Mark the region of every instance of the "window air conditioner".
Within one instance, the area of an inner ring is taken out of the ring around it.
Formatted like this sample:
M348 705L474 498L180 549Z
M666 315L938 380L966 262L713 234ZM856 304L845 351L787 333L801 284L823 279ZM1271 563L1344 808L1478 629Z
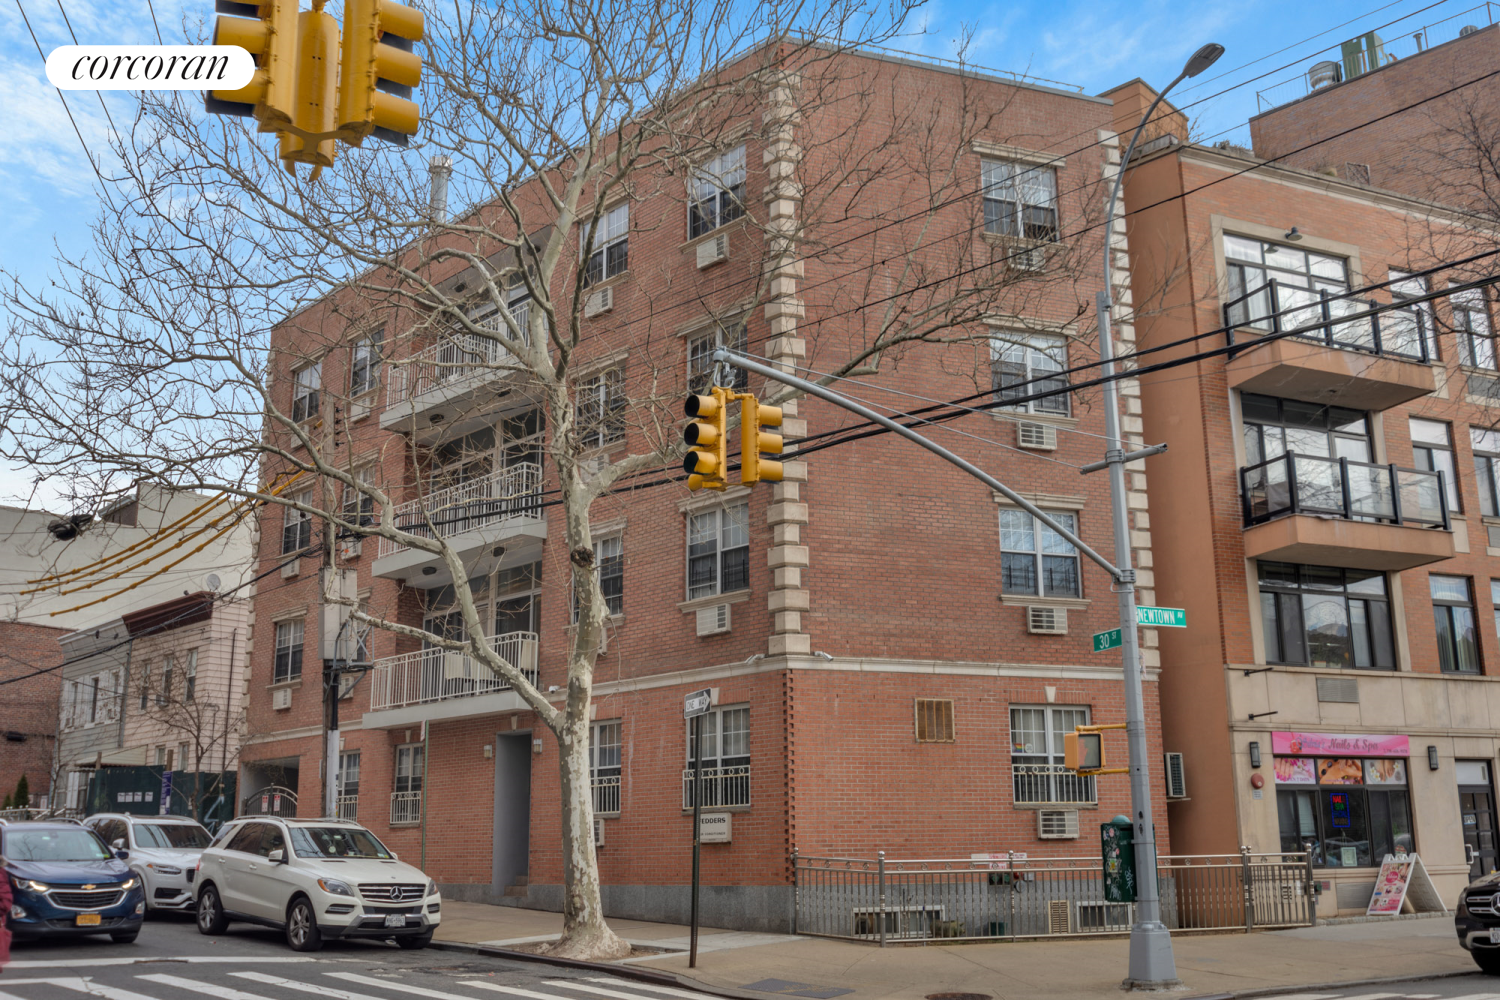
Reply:
M1077 839L1079 835L1078 814L1077 810L1063 810L1047 809L1037 811L1037 835L1039 839Z
M275 689L272 696L273 702L273 709L277 710L290 709L292 700L292 693L291 688L287 687Z
M730 632L731 623L730 604L721 604L697 610L696 617L697 635L701 637Z
M1166 782L1166 795L1168 799L1186 797L1184 766L1184 755L1179 752L1165 752L1164 757L1164 774Z
M362 538L347 538L338 540L339 552L340 559L348 560L357 558L361 555L362 547Z
M1032 422L1019 422L1017 426L1017 445L1022 448L1037 450L1057 450L1057 430L1055 426L1048 424Z
M1027 606L1027 629L1029 633L1062 635L1067 633L1067 609L1059 607Z
M613 286L608 286L589 294L585 299L584 312L585 317L593 317L613 309Z
M605 832L604 823L602 819L598 817L593 817L593 842L594 846L603 846L605 843Z
M696 252L696 264L699 269L704 269L718 262L727 260L728 240L728 234L720 234L697 245Z
M1012 270L1028 272L1039 272L1044 270L1046 261L1044 250L1038 246L1024 248L1018 247L1012 247L1007 258L1007 263Z

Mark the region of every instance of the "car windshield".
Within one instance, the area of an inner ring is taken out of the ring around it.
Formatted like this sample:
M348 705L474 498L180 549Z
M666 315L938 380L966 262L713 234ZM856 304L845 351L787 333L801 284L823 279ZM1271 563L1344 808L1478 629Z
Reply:
M210 837L206 830L199 826L184 823L172 824L135 824L137 846L145 848L186 849L202 849L210 843Z
M320 858L362 858L389 859L393 856L369 831L357 828L313 828L292 826L289 831L297 857Z
M9 861L95 861L109 859L112 855L92 832L81 828L64 830L21 830L7 828L0 851Z

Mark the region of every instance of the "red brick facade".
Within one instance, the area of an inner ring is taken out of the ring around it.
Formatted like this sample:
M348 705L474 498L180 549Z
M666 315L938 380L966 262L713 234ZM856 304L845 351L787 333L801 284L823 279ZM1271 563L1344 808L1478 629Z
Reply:
M63 656L57 640L68 630L14 622L0 622L0 683L4 683L4 721L0 725L0 796L10 796L23 774L33 796L44 796L49 788L58 721L58 707L61 684L60 666Z

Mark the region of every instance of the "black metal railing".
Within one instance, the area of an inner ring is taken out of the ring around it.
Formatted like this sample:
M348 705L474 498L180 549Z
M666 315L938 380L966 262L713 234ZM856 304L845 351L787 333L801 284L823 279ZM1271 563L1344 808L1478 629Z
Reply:
M1418 308L1407 310L1396 309L1364 315L1381 306L1376 300L1332 297L1327 291L1297 287L1270 279L1262 286L1222 305L1228 346L1236 346L1236 329L1250 327L1275 335L1298 331L1290 335L1336 348L1426 362L1430 362L1428 318L1426 312Z
M1249 527L1288 514L1311 514L1451 530L1443 473L1323 457L1288 453L1239 470L1245 527Z

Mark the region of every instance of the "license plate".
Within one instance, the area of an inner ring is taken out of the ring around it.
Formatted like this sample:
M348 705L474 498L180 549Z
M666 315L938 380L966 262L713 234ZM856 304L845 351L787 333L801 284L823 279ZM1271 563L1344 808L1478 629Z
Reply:
M1489 929L1489 941L1493 944L1500 944L1500 927Z
M390 928L399 928L405 926L405 916L400 914L389 914L385 916L385 927Z
M102 919L100 914L78 914L75 919L76 925L81 926L96 926L100 925Z

